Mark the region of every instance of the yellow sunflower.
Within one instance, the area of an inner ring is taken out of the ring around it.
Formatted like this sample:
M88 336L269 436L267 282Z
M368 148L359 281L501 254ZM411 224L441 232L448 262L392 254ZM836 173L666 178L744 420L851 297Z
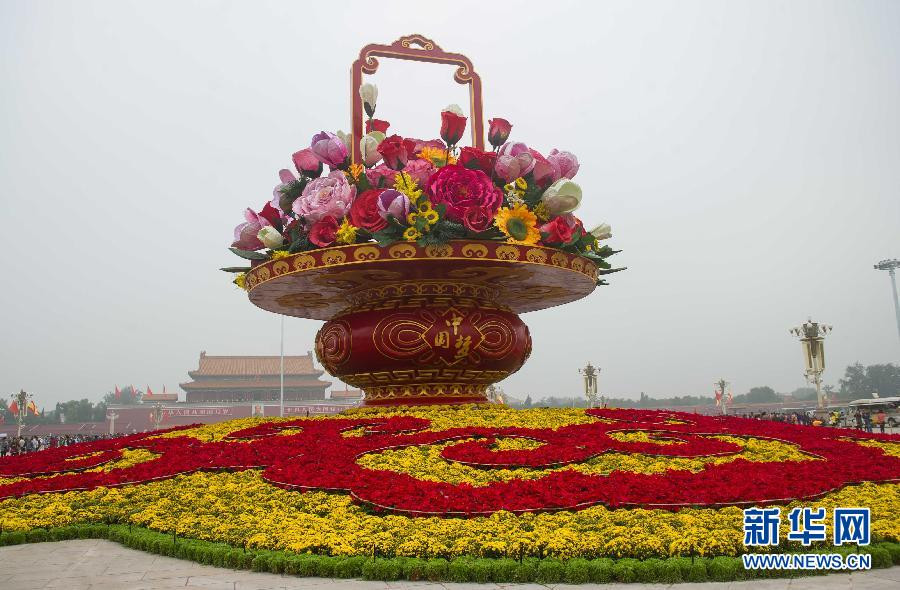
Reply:
M523 203L512 207L505 207L500 209L496 215L494 223L508 237L507 242L515 244L528 245L535 245L540 238L540 231L536 228L537 218Z
M413 227L408 227L403 233L403 238L408 241L414 241L418 239L422 234L417 230Z
M435 167L442 167L448 164L455 164L458 160L453 156L448 154L447 150L434 147L427 146L422 148L418 156L420 159L429 160Z

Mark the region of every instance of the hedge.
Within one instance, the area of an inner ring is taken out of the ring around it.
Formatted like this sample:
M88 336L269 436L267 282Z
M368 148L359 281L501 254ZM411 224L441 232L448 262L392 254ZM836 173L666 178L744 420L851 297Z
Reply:
M626 582L661 583L724 581L771 577L792 577L830 573L826 571L768 570L745 570L740 557L674 557L665 559L603 558L592 559L576 558L566 560L530 557L522 559L461 557L452 559L434 558L428 559L401 557L326 556L308 553L238 548L222 543L184 538L139 527L115 524L111 525L80 525L20 532L0 532L0 546L84 538L103 538L146 552L190 560L214 566L290 575L338 578L362 578L370 580L415 580L494 583L535 582L540 584ZM827 550L845 554L855 552L872 554L872 568L884 568L900 564L900 543L884 542L864 547L837 547Z

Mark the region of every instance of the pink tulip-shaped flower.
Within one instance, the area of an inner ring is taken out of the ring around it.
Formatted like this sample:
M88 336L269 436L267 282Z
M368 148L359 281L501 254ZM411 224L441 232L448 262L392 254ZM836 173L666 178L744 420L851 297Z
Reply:
M331 216L337 219L343 218L347 213L356 193L356 187L349 184L343 172L339 171L334 171L327 176L310 181L303 191L302 195L293 202L292 209L296 214L303 217L309 225L314 223L326 216Z
M327 165L332 168L338 167L344 163L348 156L348 150L347 146L343 140L335 134L326 131L322 131L312 137L310 148L320 162Z
M535 161L535 165L532 171L534 179L538 186L542 187L546 187L556 181L560 176L560 170L558 164L548 159L543 157L540 153L532 149L528 149Z
M500 148L495 166L495 171L499 177L503 178L506 182L510 182L519 177L523 177L534 169L536 163L534 158L525 144L520 142L508 142Z
M246 221L235 228L234 233L234 241L231 246L237 248L244 250L257 250L263 248L264 244L258 237L259 231L264 227L272 227L281 228L281 212L270 204L272 203L266 203L262 211L258 213L254 212L252 208L247 208L244 213Z
M556 164L560 171L560 176L556 179L561 178L573 179L579 169L579 163L577 157L570 152L553 149L547 157L547 160Z
M406 218L410 211L411 204L409 198L404 194L392 189L388 189L380 194L377 201L377 209L379 214L383 219L387 220L389 214L401 222L405 222Z

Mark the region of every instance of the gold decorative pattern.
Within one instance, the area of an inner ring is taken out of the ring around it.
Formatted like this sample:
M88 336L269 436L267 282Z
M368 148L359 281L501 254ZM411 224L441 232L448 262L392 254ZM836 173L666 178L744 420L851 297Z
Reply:
M359 247L354 251L353 258L358 261L374 260L380 257L380 251L377 247L368 245Z
M511 374L507 371L493 370L481 370L446 367L447 368L428 368L359 373L354 374L342 375L341 379L345 382L355 386L364 388L377 385L438 382L475 383L487 384L502 380Z
M389 247L388 252L391 258L397 259L402 258L414 258L417 252L416 245L401 243Z
M488 253L488 248L484 244L474 243L469 243L464 245L461 249L463 256L470 258L485 258Z
M367 402L405 398L484 398L487 386L483 384L455 383L422 383L424 384L378 386L364 389Z
M346 322L338 321L332 321L325 324L317 336L315 342L316 355L321 364L331 372L335 370L350 358L352 340L350 327Z
M326 250L322 255L322 262L327 265L333 265L340 264L346 261L346 255L344 251L338 250Z
M555 252L551 257L551 263L556 266L563 268L568 267L568 257L564 253L560 252Z
M496 255L498 259L505 260L518 260L520 252L517 248L507 245L503 245L496 248Z
M434 245L426 246L425 251L427 257L434 258L443 258L450 257L453 252L453 248L448 244L444 244L442 245Z
M530 248L526 253L526 260L533 263L545 264L547 260L547 254L542 250L538 248Z
M295 270L303 270L315 267L316 261L314 257L310 255L306 254L299 254L294 257L293 266Z
M272 265L272 269L276 277L290 272L290 265L283 260L279 260Z

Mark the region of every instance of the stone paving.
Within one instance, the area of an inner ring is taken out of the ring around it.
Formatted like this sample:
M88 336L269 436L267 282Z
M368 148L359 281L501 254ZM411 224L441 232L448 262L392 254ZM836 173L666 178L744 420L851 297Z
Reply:
M0 590L58 589L63 590L149 590L183 588L202 588L218 590L339 590L385 590L389 589L478 590L509 588L516 590L545 590L549 587L536 584L469 584L396 581L390 582L296 577L219 568L133 550L107 540L87 539L0 547ZM774 590L787 588L794 590L869 590L900 588L900 566L867 572L778 580L765 580L724 583L678 584L671 587L675 590ZM550 588L578 590L587 589L618 590L660 590L670 587L662 584L616 584L571 586L560 584Z

